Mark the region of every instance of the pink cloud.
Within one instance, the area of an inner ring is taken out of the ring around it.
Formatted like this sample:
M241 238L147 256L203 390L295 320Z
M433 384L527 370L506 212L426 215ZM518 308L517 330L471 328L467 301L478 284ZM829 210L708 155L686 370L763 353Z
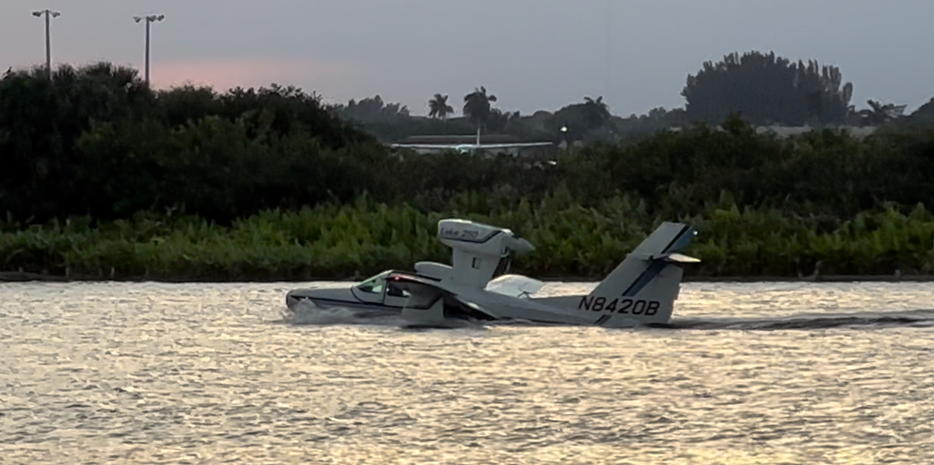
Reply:
M266 86L275 83L285 86L292 85L308 91L319 91L340 87L350 78L358 76L361 71L358 67L347 63L276 59L246 59L223 61L180 61L152 63L150 72L153 86L159 88L166 88L188 84L210 86L220 92L239 86L244 88Z

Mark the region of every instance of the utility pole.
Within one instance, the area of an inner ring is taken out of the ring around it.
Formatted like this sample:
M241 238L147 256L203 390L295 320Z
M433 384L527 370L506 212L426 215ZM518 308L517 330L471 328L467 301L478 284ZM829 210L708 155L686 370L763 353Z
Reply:
M51 59L50 29L51 18L57 17L61 15L60 12L47 9L43 10L32 12L32 16L39 17L45 16L45 30L46 52L46 64L48 77L51 81L52 76Z
M613 11L612 7L614 0L606 0L606 10L605 14L606 22L606 53L605 72L606 70L604 96L607 101L612 100L611 91L611 81L612 67L614 63L612 49L612 38L611 34L613 22L612 17Z
M135 16L134 19L137 24L144 19L146 21L145 34L146 32L145 47L145 80L148 87L150 83L150 25L154 22L163 20L165 16L160 14L161 15L148 15L143 17Z

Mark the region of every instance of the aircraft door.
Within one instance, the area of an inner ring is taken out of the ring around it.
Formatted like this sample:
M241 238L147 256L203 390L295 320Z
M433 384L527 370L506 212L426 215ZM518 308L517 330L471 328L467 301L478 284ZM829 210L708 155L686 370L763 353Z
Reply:
M402 308L407 303L410 296L409 292L391 280L386 280L385 291L384 305Z

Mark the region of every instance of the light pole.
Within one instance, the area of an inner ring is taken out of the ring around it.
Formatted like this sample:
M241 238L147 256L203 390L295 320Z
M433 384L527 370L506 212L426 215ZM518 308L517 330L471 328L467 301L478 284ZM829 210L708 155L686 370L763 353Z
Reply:
M36 11L32 12L32 16L39 17L45 16L45 25L46 47L46 61L48 78L51 80L52 75L51 62L50 28L50 19L61 15L60 12L47 9L44 10Z
M145 48L146 46L145 55L145 79L147 86L149 86L150 80L150 23L157 21L162 21L165 16L160 14L161 15L148 15L144 17L135 16L134 19L137 24L144 19L146 22L146 35Z

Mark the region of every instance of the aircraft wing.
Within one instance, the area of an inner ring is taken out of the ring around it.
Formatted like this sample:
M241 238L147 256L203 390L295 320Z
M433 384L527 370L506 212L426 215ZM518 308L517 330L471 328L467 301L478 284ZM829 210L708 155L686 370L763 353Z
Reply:
M433 306L439 299L446 298L454 300L475 311L484 314L488 317L494 319L501 318L497 314L487 309L480 306L474 302L467 300L457 294L438 285L437 281L413 275L392 273L385 279L392 282L397 286L409 292L411 294L405 307L420 310L425 310Z
M544 286L543 282L525 276L517 275L503 275L489 282L485 290L519 298L531 296Z
M547 146L554 145L550 142L536 142L532 143L519 143L497 144L481 144L475 148L482 149L494 149L507 148L526 147Z
M435 149L453 148L463 147L469 147L475 149L501 149L506 148L529 147L547 146L554 145L550 142L534 142L532 143L519 143L497 144L482 144L478 145L474 144L390 144L390 148Z

